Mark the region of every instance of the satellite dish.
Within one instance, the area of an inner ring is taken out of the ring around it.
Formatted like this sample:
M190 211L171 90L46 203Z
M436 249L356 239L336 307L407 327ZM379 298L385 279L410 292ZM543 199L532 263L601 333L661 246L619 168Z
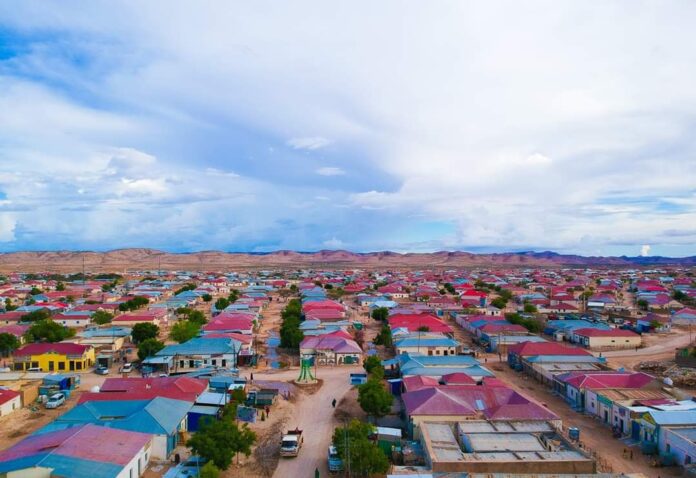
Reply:
M668 386L671 387L673 386L673 380L671 378L667 377L663 379L663 383Z
M100 388L97 384L90 389L90 392L94 393L98 393L100 392Z

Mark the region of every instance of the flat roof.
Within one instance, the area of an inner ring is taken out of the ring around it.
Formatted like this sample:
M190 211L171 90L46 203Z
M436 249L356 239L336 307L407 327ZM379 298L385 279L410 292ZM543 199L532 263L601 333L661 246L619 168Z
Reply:
M491 452L506 451L515 452L538 451L544 451L545 447L535 435L524 433L473 433L465 435L468 451L476 453L479 452Z

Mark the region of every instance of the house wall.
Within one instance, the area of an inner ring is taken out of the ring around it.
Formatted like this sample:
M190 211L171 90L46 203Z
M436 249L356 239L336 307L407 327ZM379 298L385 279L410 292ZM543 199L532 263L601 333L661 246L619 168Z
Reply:
M0 416L4 416L9 414L16 410L21 408L21 396L19 395L0 405Z
M641 345L641 336L637 335L633 337L587 337L587 345L591 348L596 349L603 348L633 348Z
M397 347L397 355L405 353L413 354L434 355L456 355L456 347L440 346L414 346L408 346L404 347Z
M115 478L134 478L142 476L144 473L151 457L152 449L152 441L150 441L138 452L128 464L124 466L122 471Z
M599 402L596 393L590 390L585 390L585 410L586 412L599 417Z
M664 434L664 438L659 445L659 449L661 454L671 453L675 458L676 462L680 465L690 464L696 462L696 444L681 436L674 432L679 430L665 429Z
M95 362L95 355L94 348L90 348L80 357L67 356L62 354L48 353L26 357L19 357L14 359L14 370L25 370L32 367L39 367L45 372L54 371L58 372L69 371L74 371L78 372L85 371L91 367Z
M80 328L86 327L92 323L90 316L85 316L77 317L73 318L67 319L62 319L58 321L58 322L67 327Z
M168 458L167 446L168 442L168 435L155 435L153 438L151 450L151 458L161 460L167 460Z
M51 478L52 469L48 468L38 467L25 468L27 469L13 471L6 474L6 478Z

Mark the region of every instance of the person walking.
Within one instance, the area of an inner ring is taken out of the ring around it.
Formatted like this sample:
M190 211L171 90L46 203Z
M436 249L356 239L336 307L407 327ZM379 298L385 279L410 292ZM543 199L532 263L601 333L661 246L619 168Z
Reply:
M337 402L335 398L332 401L332 407L335 408L336 406L336 404Z

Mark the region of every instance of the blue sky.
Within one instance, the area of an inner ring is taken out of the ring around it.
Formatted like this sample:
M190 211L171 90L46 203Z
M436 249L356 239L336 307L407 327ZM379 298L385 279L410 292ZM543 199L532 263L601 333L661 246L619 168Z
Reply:
M71 1L52 3L25 1L0 2L0 251L153 247L176 251L209 250L253 251L330 249L418 251L448 250L491 251L545 250L592 255L653 254L680 256L696 254L696 65L696 5L692 2L465 2L357 1L335 2L197 2L169 1L131 2Z

